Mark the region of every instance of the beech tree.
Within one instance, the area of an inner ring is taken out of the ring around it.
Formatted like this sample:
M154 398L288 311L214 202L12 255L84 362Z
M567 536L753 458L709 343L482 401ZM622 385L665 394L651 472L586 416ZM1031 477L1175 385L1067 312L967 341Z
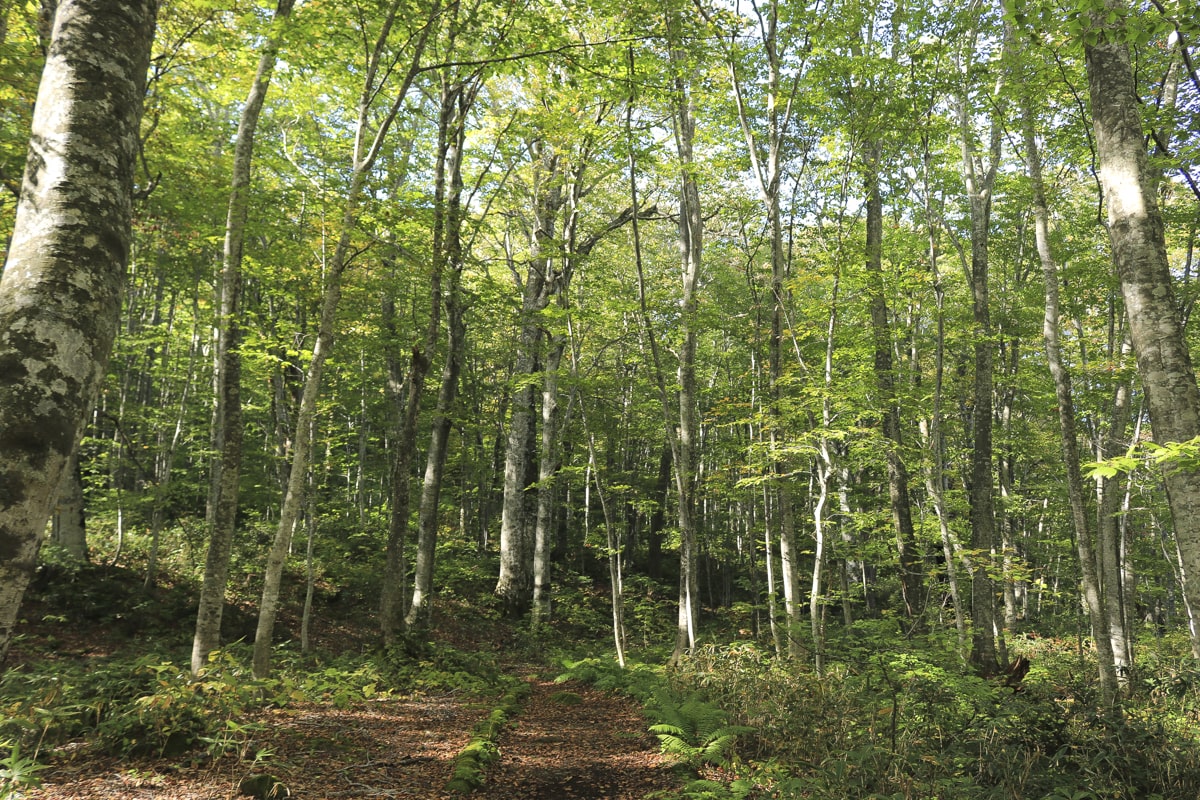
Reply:
M39 545L63 472L75 448L85 415L102 381L118 321L122 282L131 254L131 217L143 99L158 7L156 0L64 0L57 10L37 101L17 216L0 287L0 490L0 662L6 656L22 596L34 569Z
M306 479L313 446L313 430L324 365L333 348L344 272L349 262L364 189L393 122L402 110L407 93L420 70L425 45L432 34L441 3L433 0L419 18L411 21L414 27L399 54L390 51L394 28L405 23L398 0L387 7L376 36L366 54L367 62L358 104L350 171L350 182L344 199L337 242L328 263L322 292L317 330L296 415L295 434L287 482L274 538L267 560L254 646L253 667L257 678L269 675L273 632L277 615L283 571L306 490ZM393 76L393 67L402 57L404 66L381 112L375 104Z
M290 17L295 0L279 0L275 12L276 27L267 36L240 120L234 147L233 167L221 267L217 282L217 344L214 354L214 407L211 440L214 453L219 455L212 460L210 486L211 529L193 643L191 668L194 675L203 667L210 652L219 646L231 547L237 515L244 433L241 403L241 327L242 265L249 199L252 157L259 118L268 92L279 49L282 23Z
M974 317L974 372L970 491L971 515L971 544L980 562L987 562L996 543L994 499L995 483L993 450L994 368L994 347L989 294L989 238L994 188L1002 154L1003 121L999 109L994 110L988 119L986 163L981 157L972 119L973 108L966 78L976 58L980 34L979 21L971 20L971 34L962 45L960 71L964 79L962 94L957 98L960 133L962 178L969 206L970 229L968 273L970 277ZM972 606L973 630L971 659L985 672L994 674L999 668L996 649L998 628L994 596L994 583L985 563L977 563L972 576ZM996 103L1006 79L1001 66L992 86L991 99ZM974 3L967 13L987 14L983 3Z
M1100 0L1087 14L1083 37L1100 179L1105 193L1113 261L1119 276L1130 325L1130 333L1155 438L1162 443L1185 443L1200 435L1200 392L1179 312L1165 244L1164 226L1148 160L1128 41L1130 9L1120 0ZM1200 529L1200 472L1168 464L1163 471L1178 546L1182 583L1189 617L1193 655L1200 659Z
M1073 384L1062 355L1061 339L1059 279L1050 241L1049 217L1031 99L1026 91L1021 98L1022 133L1027 171L1032 191L1036 251L1042 268L1046 296L1043 320L1043 337L1049 371L1054 382L1070 508L1081 573L1082 591L1096 639L1100 688L1106 704L1110 705L1116 700L1117 674L1109 628L1110 618L1105 608L1097 572L1093 531L1088 523L1080 461Z

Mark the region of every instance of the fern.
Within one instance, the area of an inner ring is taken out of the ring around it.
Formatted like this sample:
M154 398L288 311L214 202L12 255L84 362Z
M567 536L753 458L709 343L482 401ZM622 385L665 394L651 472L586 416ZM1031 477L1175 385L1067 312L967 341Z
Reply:
M681 704L674 703L671 699L660 692L656 697L655 708L662 721L650 726L649 730L659 738L662 753L675 757L694 768L706 764L722 764L726 762L738 736L753 731L748 727L729 724L727 715L723 710L696 697L690 697Z

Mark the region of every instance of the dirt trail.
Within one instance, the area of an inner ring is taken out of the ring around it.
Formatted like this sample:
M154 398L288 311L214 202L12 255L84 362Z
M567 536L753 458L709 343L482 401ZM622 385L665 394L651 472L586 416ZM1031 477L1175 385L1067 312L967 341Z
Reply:
M499 741L501 759L489 769L486 784L468 797L490 800L640 800L650 792L667 790L678 785L666 759L658 753L658 742L647 733L645 721L632 701L576 683L557 684L540 680L531 684L532 692Z
M258 771L269 772L287 786L294 800L325 800L385 798L389 800L439 800L463 797L443 791L453 771L454 758L469 741L473 726L490 711L486 703L468 703L458 696L381 700L344 709L313 705L261 713L248 752L263 751L268 754L261 768L227 757L214 761L187 757L124 760L89 757L85 748L59 754L43 776L45 785L24 795L31 800L235 800L241 780ZM633 701L578 684L537 681L499 741L501 759L490 767L485 785L468 796L467 800L641 800L646 794L678 785Z

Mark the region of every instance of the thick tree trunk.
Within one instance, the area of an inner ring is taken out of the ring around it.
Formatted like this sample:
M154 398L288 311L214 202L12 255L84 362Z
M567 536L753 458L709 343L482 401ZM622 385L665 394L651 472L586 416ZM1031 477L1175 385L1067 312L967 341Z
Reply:
M528 489L532 482L530 474L531 443L536 431L534 420L534 379L543 337L537 316L548 304L556 289L550 252L555 238L556 220L563 203L558 156L544 143L534 145L539 184L535 189L534 229L531 256L525 279L521 284L522 306L514 369L514 374L521 383L512 395L512 413L507 437L500 542L500 571L495 591L509 616L519 616L527 610L533 590L532 560L534 523Z
M0 286L0 458L5 466L0 482L0 665L7 654L22 598L34 569L38 548L65 468L74 449L86 412L102 382L118 322L121 288L131 248L131 204L145 82L158 5L154 0L64 0L58 10L35 109L30 146L14 229Z
M558 405L558 373L567 339L559 333L549 339L549 349L543 371L541 410L542 420L533 557L532 629L536 631L542 623L549 620L551 590L550 547L555 501L557 493L556 478L559 469L558 442L560 435L560 415Z
M192 673L196 674L205 665L209 653L220 645L220 633L233 537L236 524L244 432L241 403L241 326L242 262L249 201L252 157L257 126L273 74L280 42L280 32L276 29L265 41L251 88L242 112L234 148L231 188L228 204L222 263L218 281L218 311L214 371L215 405L211 438L213 457L208 505L211 510L209 540L199 602L191 660ZM294 0L279 0L275 13L276 24L290 16Z
M1123 21L1129 12L1121 0L1105 0L1103 9L1091 15L1092 26L1099 35L1096 43L1084 45L1101 182L1108 206L1108 224L1114 262L1120 279L1132 340L1155 438L1159 443L1186 442L1200 434L1200 392L1179 316L1166 254L1163 223L1147 162L1141 116ZM1200 612L1200 471L1167 467L1163 473L1179 551L1183 589L1189 612L1193 655L1200 658L1200 628L1194 615ZM1117 22L1111 25L1104 20L1110 10Z
M520 616L527 608L532 590L532 528L526 495L530 482L528 472L530 453L529 441L534 431L533 420L534 387L527 382L514 392L511 401L512 413L507 433L507 443L505 452L504 487L501 515L500 550L500 571L495 591L509 616ZM518 375L531 376L536 364L536 350L541 338L538 327L532 321L522 324L514 373Z
M1002 143L999 110L993 110L988 145L989 165L985 168L978 160L968 98L965 93L959 99L959 120L963 178L968 202L971 232L968 277L972 290L974 367L970 482L969 489L971 545L981 562L990 560L996 543L994 500L993 450L993 402L994 368L992 332L989 304L989 232L992 196ZM982 673L993 674L999 670L997 651L998 622L996 616L994 585L986 564L977 563L972 575L972 612L973 628L971 660Z
M88 551L86 534L85 501L80 469L78 452L74 452L64 472L59 488L52 520L52 539L66 554L72 560L82 563L88 562Z
M381 638L385 646L393 645L403 626L408 573L406 546L411 504L410 491L413 460L415 454L420 398L429 364L427 356L419 346L413 347L408 374L404 376L400 358L392 345L387 350L389 381L387 394L395 415L392 426L394 446L389 471L388 491L390 499L388 534L385 546L384 571L382 580L380 610ZM383 320L392 342L396 339L394 300L390 297L383 300Z
M422 615L427 615L431 612L430 600L433 590L433 574L438 530L440 493L452 424L453 411L458 392L459 377L465 343L465 328L456 269L446 301L449 339L433 423L418 517L418 535L412 600L405 618L405 626L411 628L420 623Z
M697 292L702 263L703 223L693 153L694 125L690 95L682 78L676 79L676 101L675 116L677 148L681 171L679 233L682 272L679 358L677 370L678 384L678 432L675 465L678 500L678 520L680 536L680 581L676 639L671 661L676 664L685 653L694 648L700 601L698 590L698 533L696 519L696 479L695 468L698 439L696 366L698 297ZM672 61L680 58L673 48Z

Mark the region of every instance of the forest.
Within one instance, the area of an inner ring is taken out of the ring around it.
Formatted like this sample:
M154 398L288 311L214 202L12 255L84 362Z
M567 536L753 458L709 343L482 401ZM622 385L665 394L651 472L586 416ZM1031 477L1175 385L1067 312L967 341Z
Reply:
M1190 322L1200 279L1200 19L1193 0L661 0L0 0L0 523L0 799L168 797L999 798L1194 798L1200 795L1200 393L1190 352L1200 339ZM541 747L548 767L522 772L526 749Z

